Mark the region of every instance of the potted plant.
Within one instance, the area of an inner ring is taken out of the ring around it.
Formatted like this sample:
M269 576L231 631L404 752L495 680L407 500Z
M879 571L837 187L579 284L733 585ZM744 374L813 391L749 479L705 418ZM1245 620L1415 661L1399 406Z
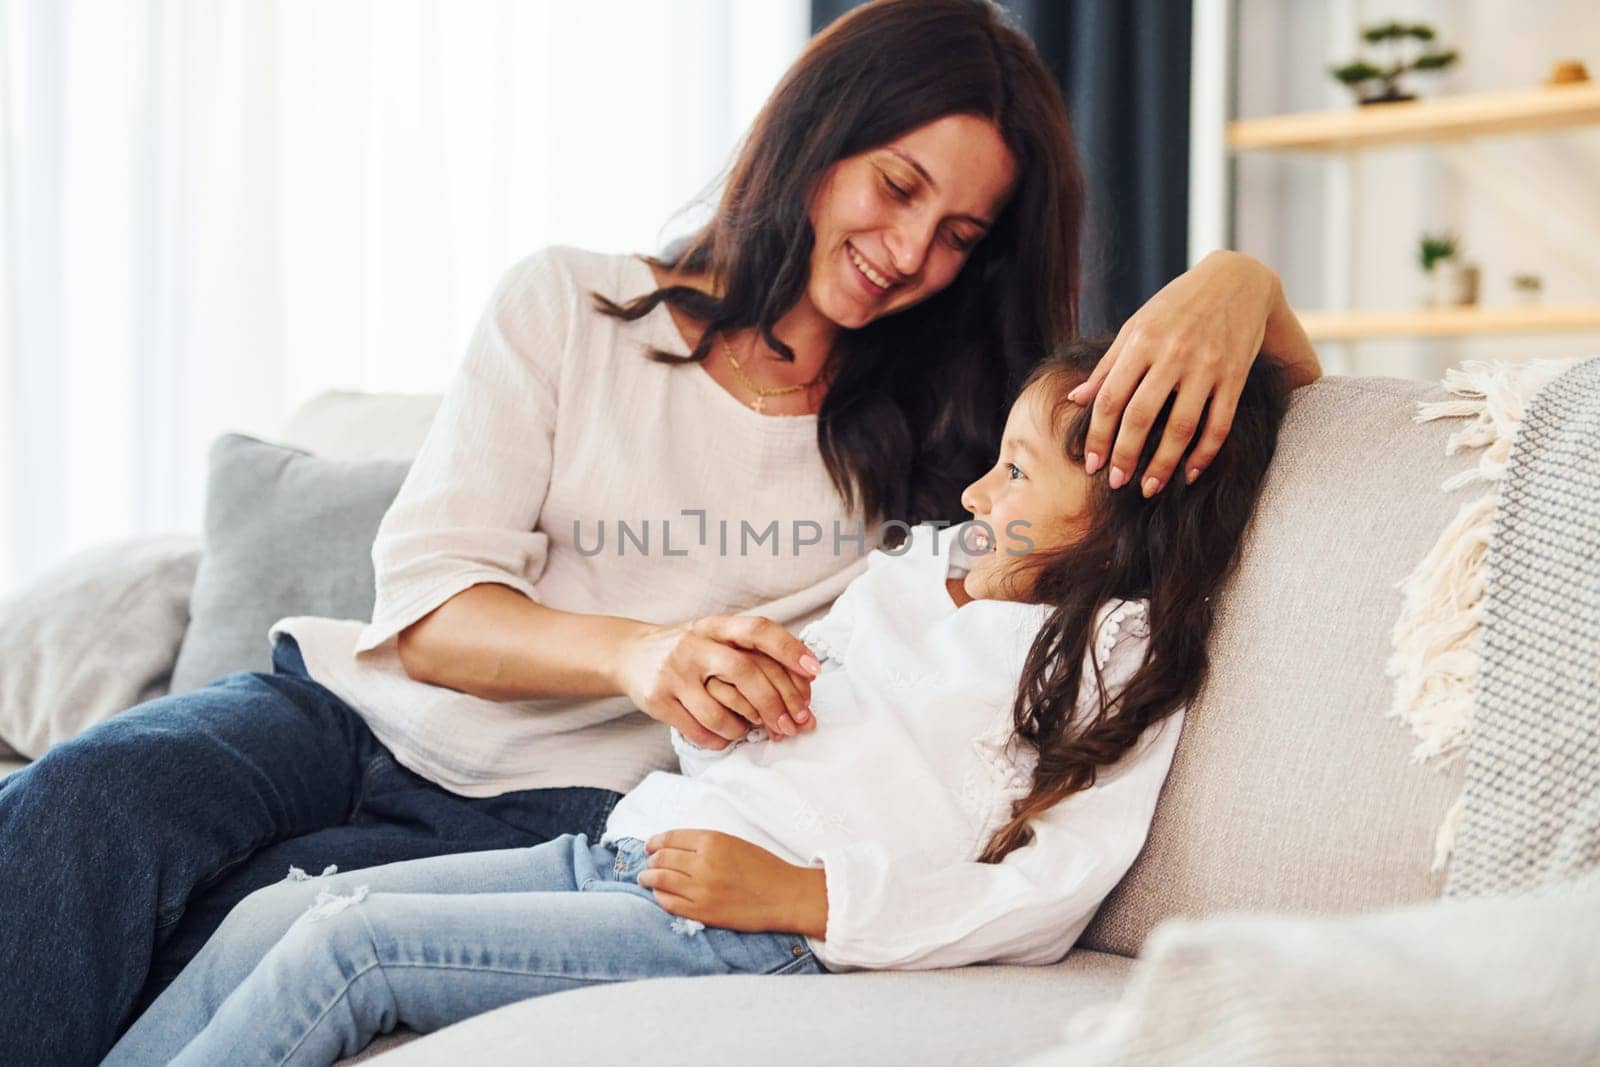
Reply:
M1414 94L1403 91L1398 78L1410 71L1436 71L1445 69L1456 61L1458 54L1455 50L1434 50L1435 30L1427 24L1392 21L1364 28L1361 35L1366 44L1387 48L1387 61L1376 64L1361 58L1344 65L1331 68L1330 74L1354 92L1359 105L1415 100Z
M1420 238L1419 261L1428 283L1424 301L1427 306L1462 306L1475 304L1477 297L1477 267L1459 262L1457 257L1459 241L1456 235L1450 233L1424 234Z

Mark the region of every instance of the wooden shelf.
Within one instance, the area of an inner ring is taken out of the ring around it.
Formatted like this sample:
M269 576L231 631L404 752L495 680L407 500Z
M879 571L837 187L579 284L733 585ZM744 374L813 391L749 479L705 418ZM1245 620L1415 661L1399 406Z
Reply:
M1232 121L1228 127L1228 141L1235 149L1290 149L1332 151L1408 143L1434 142L1516 134L1560 128L1600 124L1600 83L1584 82L1489 93L1463 94L1424 100L1351 107L1343 110Z
M1422 337L1451 337L1481 335L1529 335L1559 333L1600 333L1600 304L1487 307L1458 307L1386 312L1355 311L1349 312L1305 312L1298 316L1312 341L1338 341L1377 338Z

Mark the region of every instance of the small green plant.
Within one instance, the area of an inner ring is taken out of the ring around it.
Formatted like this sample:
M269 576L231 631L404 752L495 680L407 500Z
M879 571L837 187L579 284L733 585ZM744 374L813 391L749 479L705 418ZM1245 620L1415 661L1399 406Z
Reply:
M1458 239L1454 234L1425 234L1421 238L1419 250L1419 259L1423 271L1431 273L1439 262L1454 257L1457 251Z
M1361 37L1366 44L1385 48L1388 53L1387 64L1379 65L1362 58L1330 69L1332 76L1351 89L1361 105L1415 99L1414 94L1403 92L1398 79L1409 71L1436 71L1446 69L1459 58L1456 50L1436 50L1432 47L1435 37L1435 30L1427 24L1392 21L1364 27Z

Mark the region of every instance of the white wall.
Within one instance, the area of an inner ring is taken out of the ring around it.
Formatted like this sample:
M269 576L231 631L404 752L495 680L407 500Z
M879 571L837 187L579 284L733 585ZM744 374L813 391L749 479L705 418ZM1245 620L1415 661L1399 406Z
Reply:
M1421 231L1455 230L1462 238L1462 256L1482 267L1481 304L1511 303L1510 276L1529 271L1543 275L1545 303L1600 302L1600 128L1587 128L1445 145L1368 150L1346 156L1250 152L1235 157L1234 245L1278 269L1293 306L1306 310L1339 306L1345 296L1359 309L1402 309L1418 305L1424 287L1415 252ZM1360 26L1393 18L1434 24L1441 44L1462 52L1455 66L1439 76L1408 75L1408 86L1423 96L1513 89L1541 83L1556 59L1579 58L1600 79L1600 3L1584 0L1237 0L1235 116L1248 117L1350 106L1351 94L1327 74L1328 66L1357 56ZM1433 378L1458 360L1532 358L1600 354L1600 334L1319 344L1328 371Z

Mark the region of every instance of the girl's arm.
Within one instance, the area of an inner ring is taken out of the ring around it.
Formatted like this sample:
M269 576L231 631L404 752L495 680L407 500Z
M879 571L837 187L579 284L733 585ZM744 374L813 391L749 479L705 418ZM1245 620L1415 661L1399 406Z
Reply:
M814 932L818 937L827 925L826 888L819 869L798 866L752 842L724 832L697 828L678 828L657 833L644 843L650 859L637 876L637 884L651 890L662 908L672 914L722 928L755 932L773 931Z
M670 913L732 930L801 932L819 941L818 955L831 970L940 968L978 962L1050 963L1066 955L1108 892L1121 880L1141 850L1182 729L1182 711L1151 727L1119 762L1101 770L1093 787L1072 795L1032 823L1036 839L996 864L970 862L945 865L920 863L875 840L859 840L813 852L808 865L795 865L749 841L718 831L695 828L665 830L645 843L652 857L637 883L654 891L658 903ZM1124 632L1111 648L1105 668L1108 689L1121 684L1143 658L1148 636L1136 629Z
M816 952L830 970L930 969L986 962L1045 964L1061 960L1076 942L1103 900L1124 876L1142 848L1181 728L1181 712L1158 723L1120 763L1103 771L1097 784L1064 800L1032 824L1036 839L996 864L969 862L940 867L897 858L878 841L859 841L812 856L822 862L826 888L825 930Z
M726 741L723 747L719 749L697 744L689 740L674 726L670 731L672 745L679 758L681 774L690 777L698 776L714 763L723 758L741 743L766 740L768 736L764 727L754 727L742 738Z

